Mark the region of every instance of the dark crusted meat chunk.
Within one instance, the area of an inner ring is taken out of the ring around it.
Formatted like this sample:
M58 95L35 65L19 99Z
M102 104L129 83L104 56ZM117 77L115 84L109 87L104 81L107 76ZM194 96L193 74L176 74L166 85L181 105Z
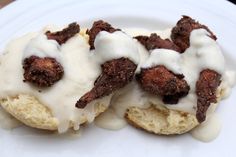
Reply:
M79 99L76 104L76 107L80 108L84 108L87 104L96 99L106 96L110 94L114 91L125 86L126 85L130 82L131 82L134 76L137 65L133 63L133 62L126 58L118 58L120 59L116 59L109 61L105 62L105 63L101 65L102 71L101 75L97 78L91 91L88 92Z
M167 104L174 104L178 103L179 98L186 96L188 93L190 88L186 81L183 78L185 77L182 75L177 75L170 71L165 67L160 65L154 67L145 69L141 69L141 73L137 75L137 77L136 78L143 90L144 90L150 93L161 96L163 98L163 102Z
M168 39L162 39L155 33L153 33L149 36L151 37L145 36L136 36L135 39L137 39L141 44L145 46L147 50L150 50L158 48L170 49L175 51L180 52L180 48L171 41Z
M75 35L76 34L80 32L80 26L76 23L72 23L70 24L69 24L67 28L65 28L61 31L56 32L52 32L48 31L45 33L48 39L56 40L60 45L64 43L69 39Z
M57 61L53 58L48 57L42 58L36 56L32 56L30 57L25 59L23 63L24 75L24 82L29 82L36 85L40 87L48 87L52 85L61 79L64 73L63 68Z
M97 21L96 20L93 24L92 28L86 32L89 36L89 43L91 51L93 49L95 49L94 44L95 39L97 35L100 31L106 31L110 33L112 33L121 29L116 29L114 28L108 23L101 20Z
M172 29L171 38L174 43L181 49L181 52L184 52L189 46L190 45L189 40L190 34L194 29L198 29L202 28L207 30L209 33L211 38L215 40L217 39L216 37L208 27L199 23L193 19L187 16L183 16L177 23L176 26Z
M215 103L217 102L216 91L221 82L221 75L216 72L212 70L206 69L208 70L203 70L200 74L200 76L196 84L197 103L197 109L196 116L198 120L200 123L204 121L206 117L206 113L211 103Z

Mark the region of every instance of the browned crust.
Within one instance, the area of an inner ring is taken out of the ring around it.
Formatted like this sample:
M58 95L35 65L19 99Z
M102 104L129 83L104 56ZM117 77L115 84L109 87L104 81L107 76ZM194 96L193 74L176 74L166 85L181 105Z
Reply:
M89 91L82 96L76 104L76 107L80 108L84 108L87 104L96 99L106 96L119 89L123 87L133 80L133 79L137 65L127 58L121 57L123 58L115 59L108 61L101 65L102 71L102 72L95 81L94 83L94 87Z
M194 29L198 29L202 28L208 31L210 35L209 35L212 39L216 40L217 38L210 29L206 26L201 24L190 17L184 15L177 23L175 27L173 27L171 34L171 38L174 43L180 48L181 52L184 52L189 46L190 45L189 40L190 34Z
M45 33L48 39L55 40L61 45L61 44L65 43L65 42L76 34L80 32L80 26L76 23L75 22L70 24L69 23L68 27L63 29L63 30L56 32L52 32L48 31Z
M95 49L94 44L95 39L98 33L102 31L106 31L107 32L112 33L121 29L116 29L114 28L108 23L102 20L99 20L94 22L92 27L91 29L86 31L86 32L89 36L89 43L91 51L93 49Z
M48 57L42 58L35 56L30 56L32 57L25 58L23 63L24 75L24 82L29 82L40 87L47 87L51 86L62 78L64 72L63 68L60 63L56 61L56 59Z
M154 67L145 69L141 69L141 73L136 75L136 78L139 84L143 90L148 92L162 97L163 98L163 102L167 104L176 104L180 98L185 96L187 95L190 88L186 81L184 80L184 76L182 75L177 75L170 71L165 67L160 65Z
M180 48L171 41L168 39L163 39L155 33L152 33L149 37L147 36L142 36L142 35L134 37L136 39L143 45L145 46L147 50L151 50L159 48L174 50L175 51L180 52Z
M206 69L201 72L198 80L196 83L197 104L197 108L196 115L197 118L200 123L204 121L205 121L207 111L211 103L215 103L217 102L217 98L216 94L217 88L220 84L221 82L221 75L214 71L209 69Z

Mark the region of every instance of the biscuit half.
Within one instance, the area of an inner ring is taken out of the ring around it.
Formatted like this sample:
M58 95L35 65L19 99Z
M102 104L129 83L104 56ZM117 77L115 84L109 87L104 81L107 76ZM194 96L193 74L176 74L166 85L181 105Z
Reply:
M165 135L182 134L189 131L195 127L199 124L196 118L196 116L188 113L175 110L171 110L166 108L167 107L157 107L152 106L146 109L142 109L137 107L130 107L127 111L125 116L128 122L132 125L138 128L140 128L147 131L152 133Z
M55 131L53 130L58 130L58 126L59 122L58 121L53 115L50 109L43 104L41 103L33 96L25 94L20 94L14 97L8 97L0 100L0 104L2 107L4 109L14 117L20 121L28 126L35 128ZM107 109L107 105L99 103L96 103L94 109L96 117L97 116L101 113L105 111ZM88 42L89 37L86 33L87 29L81 29L80 33L79 34L85 38ZM81 124L85 123L89 121L86 117L82 117ZM73 122L70 122L70 127L74 126Z
M146 109L136 107L132 107L128 108L125 117L128 122L128 123L137 128L139 128L151 133L163 135L169 135L182 134L188 132L197 126L199 123L195 115L188 113L180 111L169 109L164 106L163 106L156 104L155 106L153 105ZM219 87L217 91L217 101L219 102L224 94L224 90ZM213 105L216 106L217 103Z
M3 99L0 100L0 103L3 108L9 113L17 119L28 126L35 128L47 130L57 130L58 128L58 121L53 115L49 108L48 108L37 100L34 96L32 96L24 94L21 94L15 97L10 97ZM95 114L96 116L105 111L107 107L108 106L98 103L96 104L95 105ZM81 124L86 122L89 120L85 118L87 117L83 117L81 121ZM73 122L71 122L70 126L72 127L73 126Z

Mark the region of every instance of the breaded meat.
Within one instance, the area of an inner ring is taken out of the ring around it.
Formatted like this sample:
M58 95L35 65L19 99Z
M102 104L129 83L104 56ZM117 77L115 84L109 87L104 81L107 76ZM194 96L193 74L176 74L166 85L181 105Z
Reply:
M86 32L89 36L89 42L90 48L91 50L95 48L94 46L94 42L96 37L99 32L104 31L111 33L115 32L116 31L120 30L121 29L116 29L114 28L108 23L101 20L97 21L96 20L93 24L92 28Z
M72 23L70 24L69 24L67 28L65 28L61 31L56 32L52 32L48 31L45 33L48 39L55 40L61 45L61 44L65 43L65 42L76 34L80 32L80 26L76 23Z
M24 75L24 82L29 82L40 87L48 87L53 85L53 84L61 79L64 73L63 67L62 67L60 63L56 61L56 59L48 57L42 58L36 56L32 56L30 57L25 59L23 63Z
M198 120L200 123L204 121L205 121L207 109L208 109L211 103L215 103L217 102L216 91L221 82L221 75L216 72L212 70L206 69L207 70L203 70L200 74L200 76L196 84L197 103L197 109L196 116Z
M136 78L140 85L142 89L148 92L162 97L164 103L169 104L174 104L178 103L179 98L186 96L188 93L190 88L186 81L184 80L184 76L182 75L177 75L172 72L165 67L161 65L145 69L141 69L140 75L139 73Z
M181 52L183 53L189 46L190 45L189 40L190 34L194 29L198 29L202 28L207 30L209 32L209 36L213 39L216 40L217 38L210 29L206 26L201 24L190 17L186 16L183 16L177 23L175 27L172 29L171 36L172 41L179 47Z
M151 37L145 36L136 36L135 39L137 39L141 44L145 46L147 50L151 50L159 48L168 49L174 50L175 51L180 52L180 48L171 41L168 39L163 39L155 33L153 33L149 36Z
M130 82L131 82L134 76L137 65L127 58L123 58L115 59L108 61L101 65L102 71L101 75L97 78L94 84L94 87L88 92L82 96L76 104L76 107L80 108L84 108L87 104L96 99L101 98L110 94L116 90L121 88L128 84Z

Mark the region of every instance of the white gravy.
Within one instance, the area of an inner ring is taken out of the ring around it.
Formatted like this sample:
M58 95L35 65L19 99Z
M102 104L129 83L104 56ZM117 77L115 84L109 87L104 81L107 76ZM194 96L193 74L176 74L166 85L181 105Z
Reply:
M205 142L209 142L213 140L219 135L221 128L221 124L219 119L216 113L213 114L208 116L206 120L194 129L191 131L191 135L195 138L201 141Z
M232 71L225 71L225 65L224 58L219 47L215 41L209 37L207 32L203 29L198 29L191 32L190 39L190 46L182 55L172 50L160 49L156 49L149 52L135 39L131 36L140 35L149 35L152 31L164 38L170 38L170 29L159 31L154 31L135 29L125 29L126 33L118 31L113 33L109 33L103 31L98 34L95 40L95 50L90 51L88 43L82 36L78 34L68 40L65 44L59 45L56 41L47 39L43 31L36 33L30 33L9 43L5 50L5 54L0 58L0 98L3 98L20 94L29 94L35 96L38 100L51 109L52 112L59 122L58 132L65 132L69 127L69 123L73 121L75 130L79 129L80 121L83 116L86 116L90 123L95 119L94 103L99 102L111 107L107 111L96 119L95 124L100 127L115 130L123 128L126 124L123 118L128 107L135 106L142 108L147 108L151 103L158 105L162 104L161 99L157 96L149 94L141 90L135 81L131 83L124 88L106 97L94 101L84 109L79 109L75 108L76 101L84 94L93 88L93 84L95 80L101 72L101 64L109 60L124 57L128 58L138 65L136 72L137 73L143 68L151 67L157 65L163 65L177 74L184 74L186 80L190 86L190 90L188 95L180 100L178 104L174 105L164 105L168 108L187 112L195 114L196 110L197 98L195 92L195 85L201 71L208 68L216 71L223 75L221 89L225 92L225 96L229 95L231 89L234 85L236 81L236 74ZM31 55L35 55L41 57L52 57L62 64L65 73L62 79L49 88L43 89L38 88L22 81L23 77L22 61ZM207 117L207 121L202 124L192 132L193 136L204 141L208 141L212 139L213 135L203 139L201 133L215 128L214 137L218 134L220 128L213 115ZM210 58L214 55L214 59Z

